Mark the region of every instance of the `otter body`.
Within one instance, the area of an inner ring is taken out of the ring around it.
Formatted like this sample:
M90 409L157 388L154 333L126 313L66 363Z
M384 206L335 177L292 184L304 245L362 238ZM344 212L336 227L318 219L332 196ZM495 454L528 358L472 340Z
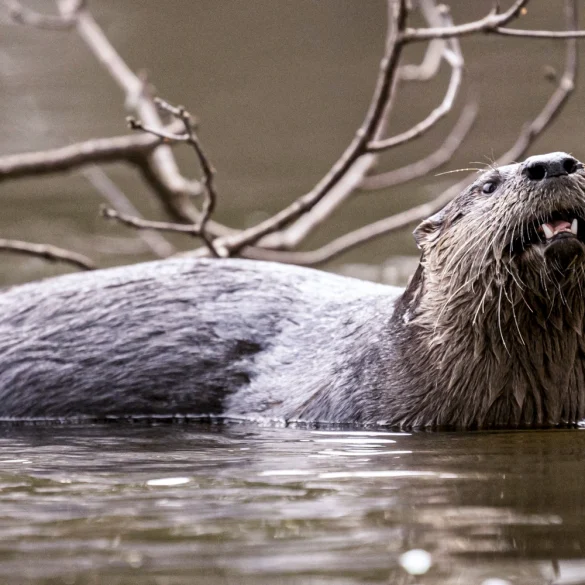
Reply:
M0 417L22 418L83 416L100 419L110 416L196 415L201 414L252 416L273 419L305 418L357 422L365 420L366 401L359 398L370 376L383 376L384 363L379 346L369 340L391 320L393 305L402 290L307 269L246 260L175 259L87 273L74 274L14 288L0 296Z
M552 153L486 172L440 212L419 225L414 235L422 252L420 264L406 291L297 267L242 260L171 260L62 277L14 288L0 294L0 419L144 417L206 415L268 420L384 425L403 428L469 428L574 425L585 417L585 175L583 165L565 153Z

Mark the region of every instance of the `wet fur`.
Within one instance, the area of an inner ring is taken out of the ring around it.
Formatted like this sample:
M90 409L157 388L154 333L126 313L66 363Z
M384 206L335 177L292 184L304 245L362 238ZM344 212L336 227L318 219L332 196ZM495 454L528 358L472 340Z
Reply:
M521 165L511 165L485 173L446 208L419 226L415 233L422 255L420 266L406 291L295 267L240 260L172 260L62 277L11 289L0 295L0 418L18 418L195 415L206 414L274 420L366 424L382 423L401 428L436 427L478 428L574 424L585 416L585 358L583 285L585 276L585 246L576 242L560 254L536 245L520 253L523 225L560 210L571 210L585 219L585 180L583 171L537 183L524 177ZM481 192L486 180L499 184L493 194Z
M542 219L556 211L573 210L579 217L585 217L585 179L582 169L574 174L536 183L523 177L521 165L510 165L487 173L437 215L420 225L415 234L423 252L419 269L410 287L410 302L403 298L401 311L406 324L397 346L405 357L409 346L420 348L399 371L398 386L414 384L408 401L397 400L392 409L396 418L408 426L449 425L468 427L574 424L585 416L585 357L583 284L585 280L584 246L575 242L567 258L546 252L537 245L518 255L518 237L527 221ZM482 194L481 187L487 181L496 181L499 187L493 194Z
M88 417L221 414L279 419L296 417L351 422L364 421L371 400L369 360L384 364L376 338L391 317L393 304L401 290L307 269L242 260L193 260L181 259L68 276L14 288L0 296L0 417L20 418L53 417Z

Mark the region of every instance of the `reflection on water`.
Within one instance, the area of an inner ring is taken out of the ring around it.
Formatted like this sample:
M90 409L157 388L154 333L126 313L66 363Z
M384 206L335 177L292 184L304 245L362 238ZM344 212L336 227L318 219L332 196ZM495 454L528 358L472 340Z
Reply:
M316 431L233 426L102 426L84 427L2 427L0 442L0 581L44 583L356 583L502 585L585 584L585 492L583 488L585 433L578 431L466 433L455 434Z

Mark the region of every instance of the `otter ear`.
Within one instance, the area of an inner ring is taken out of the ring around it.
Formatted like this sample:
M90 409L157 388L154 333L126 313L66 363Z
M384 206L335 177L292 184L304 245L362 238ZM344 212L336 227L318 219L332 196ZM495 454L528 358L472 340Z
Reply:
M443 209L441 211L420 223L413 232L416 243L419 249L423 249L429 245L433 244L437 240L441 233L445 218L445 213Z

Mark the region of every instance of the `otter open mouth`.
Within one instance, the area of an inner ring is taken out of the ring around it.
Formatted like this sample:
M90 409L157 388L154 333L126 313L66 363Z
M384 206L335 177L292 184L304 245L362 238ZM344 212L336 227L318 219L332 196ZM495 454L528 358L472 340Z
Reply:
M511 244L511 249L512 253L521 253L533 246L544 246L545 248L569 245L570 246L578 243L585 244L585 217L578 215L574 210L563 212L556 212L546 217L529 222L519 237L516 237Z

